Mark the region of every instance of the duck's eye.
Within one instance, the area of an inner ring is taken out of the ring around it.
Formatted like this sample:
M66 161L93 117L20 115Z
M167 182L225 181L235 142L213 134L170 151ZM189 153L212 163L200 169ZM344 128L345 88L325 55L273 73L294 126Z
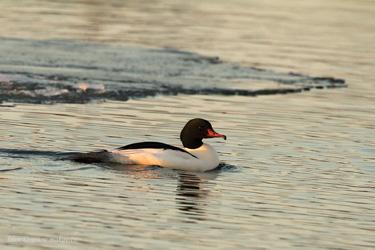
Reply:
M204 128L200 126L198 128L199 131L204 131Z

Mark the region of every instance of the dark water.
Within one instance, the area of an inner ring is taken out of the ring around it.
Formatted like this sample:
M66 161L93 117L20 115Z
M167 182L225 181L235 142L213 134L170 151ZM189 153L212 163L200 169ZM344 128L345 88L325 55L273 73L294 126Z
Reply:
M2 248L53 249L89 248L170 249L373 249L375 225L375 156L374 152L375 66L374 5L367 1L294 2L280 1L250 2L246 1L222 2L213 1L105 2L83 2L1 1L0 7L3 11L0 20L1 81L0 134L1 240ZM117 147L134 142L153 139L179 146L178 135L183 124L192 117L202 117L211 120L216 130L228 135L228 141L214 140L207 141L216 148L223 163L220 169L206 173L192 173L155 167L88 165L56 160L65 153ZM285 95L255 95L255 91L296 90L305 88L311 89ZM349 88L325 88L329 86L343 87L346 83ZM133 63L123 62L125 57Z

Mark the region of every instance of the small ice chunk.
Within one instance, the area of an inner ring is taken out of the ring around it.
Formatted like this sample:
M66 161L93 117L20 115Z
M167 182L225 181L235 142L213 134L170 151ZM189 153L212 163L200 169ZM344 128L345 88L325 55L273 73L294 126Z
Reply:
M89 86L89 84L87 83L79 83L77 87L77 88L82 90L85 91L86 91Z
M78 83L77 88L85 92L88 90L91 90L97 93L101 93L105 92L105 86L102 84L96 84L82 83Z
M67 89L61 89L50 87L45 88L47 89L41 89L35 90L36 94L48 97L49 96L57 96L65 94L69 92L69 90Z

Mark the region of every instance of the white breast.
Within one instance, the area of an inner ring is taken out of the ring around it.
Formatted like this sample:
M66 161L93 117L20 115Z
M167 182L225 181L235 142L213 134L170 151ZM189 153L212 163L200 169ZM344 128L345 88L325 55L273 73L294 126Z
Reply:
M215 150L209 144L203 144L202 146L196 149L192 149L184 148L187 151L196 157L194 157L184 152L175 150L165 149L167 150L161 149L148 148L140 149L114 150L109 150L111 153L111 162L129 164L152 165L157 165L163 167L191 171L203 172L211 170L215 168L219 165L219 157Z

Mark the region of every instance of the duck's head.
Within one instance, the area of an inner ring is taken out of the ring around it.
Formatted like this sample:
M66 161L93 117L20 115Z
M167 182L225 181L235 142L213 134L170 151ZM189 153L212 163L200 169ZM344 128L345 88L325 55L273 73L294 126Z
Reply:
M180 138L184 147L192 149L198 148L203 144L202 139L208 138L219 137L224 138L224 140L226 140L226 136L215 132L210 123L206 120L200 118L196 118L187 122L187 123L182 130L180 134Z

